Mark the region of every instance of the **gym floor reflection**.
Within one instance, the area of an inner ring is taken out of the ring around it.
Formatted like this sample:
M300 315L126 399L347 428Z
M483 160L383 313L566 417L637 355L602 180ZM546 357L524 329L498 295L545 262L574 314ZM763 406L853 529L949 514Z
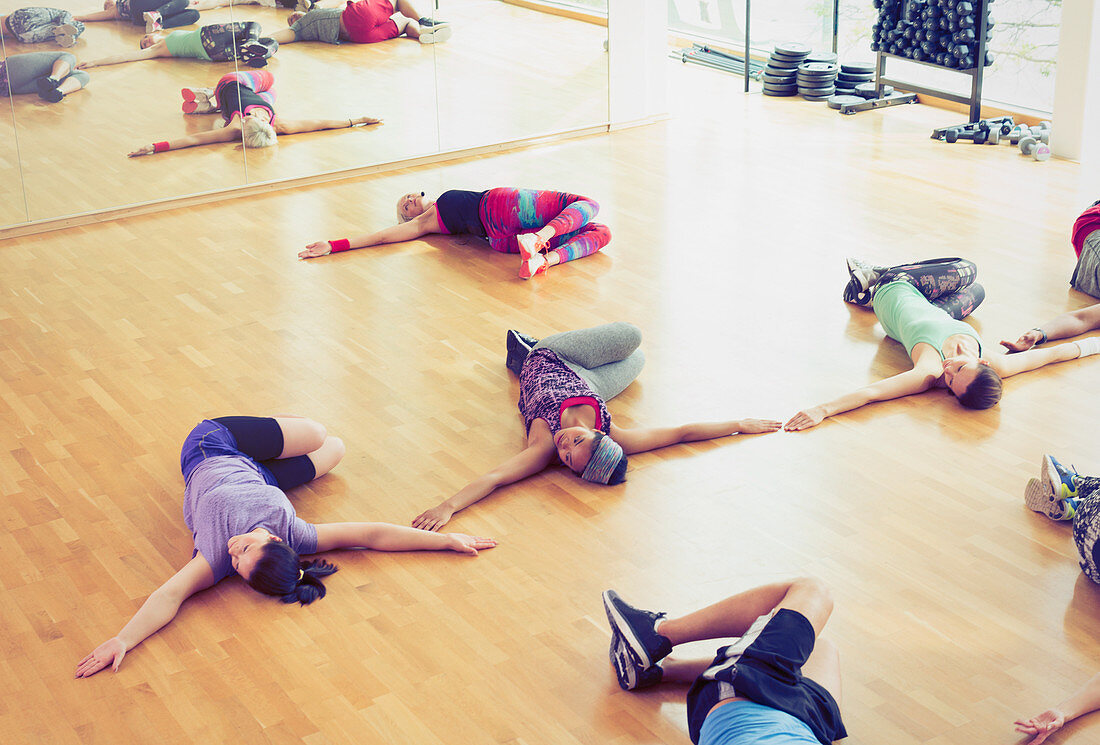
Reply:
M180 88L213 86L223 74L238 69L238 63L162 58L90 68L87 88L51 105L33 94L17 95L0 103L0 226L256 183L285 179L499 142L607 122L606 27L492 0L444 0L435 15L451 24L453 35L443 44L423 45L404 37L373 44L304 42L283 45L265 68L275 74L276 114L288 119L341 118L370 115L385 120L381 126L281 136L277 147L246 150L241 143L214 144L132 159L125 156L140 146L210 130L218 115L183 115ZM70 51L81 62L137 50L145 28L118 20L88 24ZM267 33L286 28L290 10L241 4L202 12L199 21L183 30L230 21L257 21ZM2 56L60 50L56 43L20 44L4 27ZM100 10L97 0L50 0L47 4L80 15ZM3 0L0 15L34 5L33 0ZM431 14L431 0L423 0L422 12ZM340 7L334 0L325 0L320 7Z

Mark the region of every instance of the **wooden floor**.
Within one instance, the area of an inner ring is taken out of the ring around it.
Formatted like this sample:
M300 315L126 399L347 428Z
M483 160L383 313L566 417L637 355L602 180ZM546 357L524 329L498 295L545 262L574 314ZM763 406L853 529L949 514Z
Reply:
M1079 572L1069 528L1027 511L1021 492L1046 451L1095 474L1100 362L1075 362L1008 381L1000 406L966 413L943 391L842 415L809 432L738 438L635 456L624 486L594 487L558 468L498 493L452 520L452 530L498 537L499 547L479 557L338 552L327 599L305 608L284 606L231 579L189 601L173 624L128 654L120 671L73 681L76 660L118 630L151 591L191 556L191 539L181 519L180 441L199 418L230 413L302 413L326 423L349 447L335 472L291 496L308 521L380 520L404 523L523 446L515 380L504 368L504 331L512 326L539 336L622 318L642 327L648 363L639 380L609 406L620 424L655 424L743 416L780 418L907 365L868 312L841 302L849 253L884 263L951 254L976 259L990 297L972 319L990 345L1089 300L1069 290L1071 221L1092 200L1074 163L1024 160L1015 149L932 143L927 132L958 117L918 105L843 117L818 104L738 93L738 78L673 66L673 118L665 123L497 156L50 233L0 245L0 487L5 505L0 542L0 728L5 743L611 743L686 743L682 688L620 692L606 660L609 635L598 594L610 586L641 605L682 613L761 582L812 572L832 584L838 605L827 630L841 650L845 679L844 709L852 745L1016 743L1010 722L1053 705L1096 671L1100 657L1100 591ZM309 241L350 235L392 223L395 196L412 189L483 188L505 184L564 189L596 197L615 236L605 252L526 283L516 278L517 261L469 239L442 237L299 263L295 252ZM1097 742L1099 716L1050 741Z
M279 147L245 150L241 144L219 144L131 160L124 156L142 145L211 129L217 115L186 116L181 113L180 87L211 86L237 65L186 59L160 59L91 68L89 86L58 104L47 104L33 94L0 99L0 226L280 179L285 179L506 141L608 121L606 28L491 0L448 0L437 15L452 23L454 34L445 44L422 45L404 37L375 44L292 43L281 47L267 68L274 73L278 114L289 119L343 118L368 115L384 119L382 126L281 137ZM118 22L90 23L71 51L81 62L136 50L144 27ZM248 4L203 12L199 25L253 19L268 32L284 28L289 11ZM53 44L17 44L5 33L3 55L57 50ZM58 0L58 6L79 14L96 9L96 0ZM0 0L0 16L25 4L24 0ZM424 0L420 11L430 13L432 3Z

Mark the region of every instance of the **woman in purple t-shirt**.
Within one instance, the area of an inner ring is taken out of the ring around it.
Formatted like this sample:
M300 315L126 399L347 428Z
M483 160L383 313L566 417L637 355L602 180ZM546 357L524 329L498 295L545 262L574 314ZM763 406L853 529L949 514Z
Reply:
M628 455L680 443L713 439L740 433L752 434L778 431L781 421L747 419L659 428L622 428L613 423L604 403L624 390L638 376L645 361L640 349L640 330L632 324L620 322L556 334L539 341L509 330L507 367L519 376L521 389L519 405L527 430L527 448L434 507L420 514L412 522L414 527L435 531L445 525L456 512L488 496L495 489L540 472L556 459L587 481L604 484L616 484L624 481Z
M278 597L285 603L307 604L326 595L321 579L337 571L335 566L322 559L301 560L298 554L313 554L340 548L367 548L384 551L447 550L474 555L497 544L493 539L457 534L440 534L384 523L335 523L311 524L298 518L284 491L328 473L344 456L342 440L328 436L324 427L311 419L282 417L224 417L199 423L186 438L181 453L181 468L185 479L184 520L193 533L195 547L190 562L153 593L117 636L103 643L78 663L76 677L88 677L111 665L116 672L126 653L172 620L185 599L236 572L258 592Z

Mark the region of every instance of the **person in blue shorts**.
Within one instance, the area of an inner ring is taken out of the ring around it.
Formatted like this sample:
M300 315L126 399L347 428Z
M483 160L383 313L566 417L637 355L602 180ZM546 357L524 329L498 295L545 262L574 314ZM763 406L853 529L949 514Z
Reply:
M181 448L180 464L185 484L183 515L194 541L191 559L173 576L156 589L118 633L78 661L74 677L85 678L109 667L117 672L126 653L173 620L184 600L228 577L238 575L256 591L279 598L282 602L306 605L326 596L323 579L336 571L336 567L323 559L302 559L301 555L311 555L342 548L367 548L380 551L444 550L473 555L497 545L492 539L453 533L441 534L376 522L309 523L300 518L284 492L320 477L337 465L344 455L344 445L315 420L291 416L267 417L231 416L204 420L193 428Z
M848 736L840 714L841 682L838 653L830 641L819 638L833 608L830 592L819 579L803 578L754 588L692 613L675 618L630 606L612 589L602 595L612 634L610 658L621 688L632 691L665 682L692 683L686 698L690 738L698 745L746 745L765 741L771 745L825 745ZM719 648L714 659L680 659L670 656L675 646L688 642L736 637L736 643Z

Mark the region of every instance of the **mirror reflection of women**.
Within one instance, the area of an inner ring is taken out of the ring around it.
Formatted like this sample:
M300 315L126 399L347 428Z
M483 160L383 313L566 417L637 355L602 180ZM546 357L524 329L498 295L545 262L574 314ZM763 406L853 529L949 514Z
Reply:
M277 144L277 136L381 123L380 119L366 116L336 119L289 120L275 116L274 77L268 70L228 73L221 78L215 88L184 88L183 113L221 113L223 126L181 138L149 144L129 153L129 157L136 157L185 148L218 143L243 141L246 147L257 148L269 147Z
M90 80L89 74L75 68L77 61L74 55L68 52L56 51L52 52L37 52L12 55L0 61L0 96L31 94L37 93L40 98L51 103L60 102L63 98L84 88Z

